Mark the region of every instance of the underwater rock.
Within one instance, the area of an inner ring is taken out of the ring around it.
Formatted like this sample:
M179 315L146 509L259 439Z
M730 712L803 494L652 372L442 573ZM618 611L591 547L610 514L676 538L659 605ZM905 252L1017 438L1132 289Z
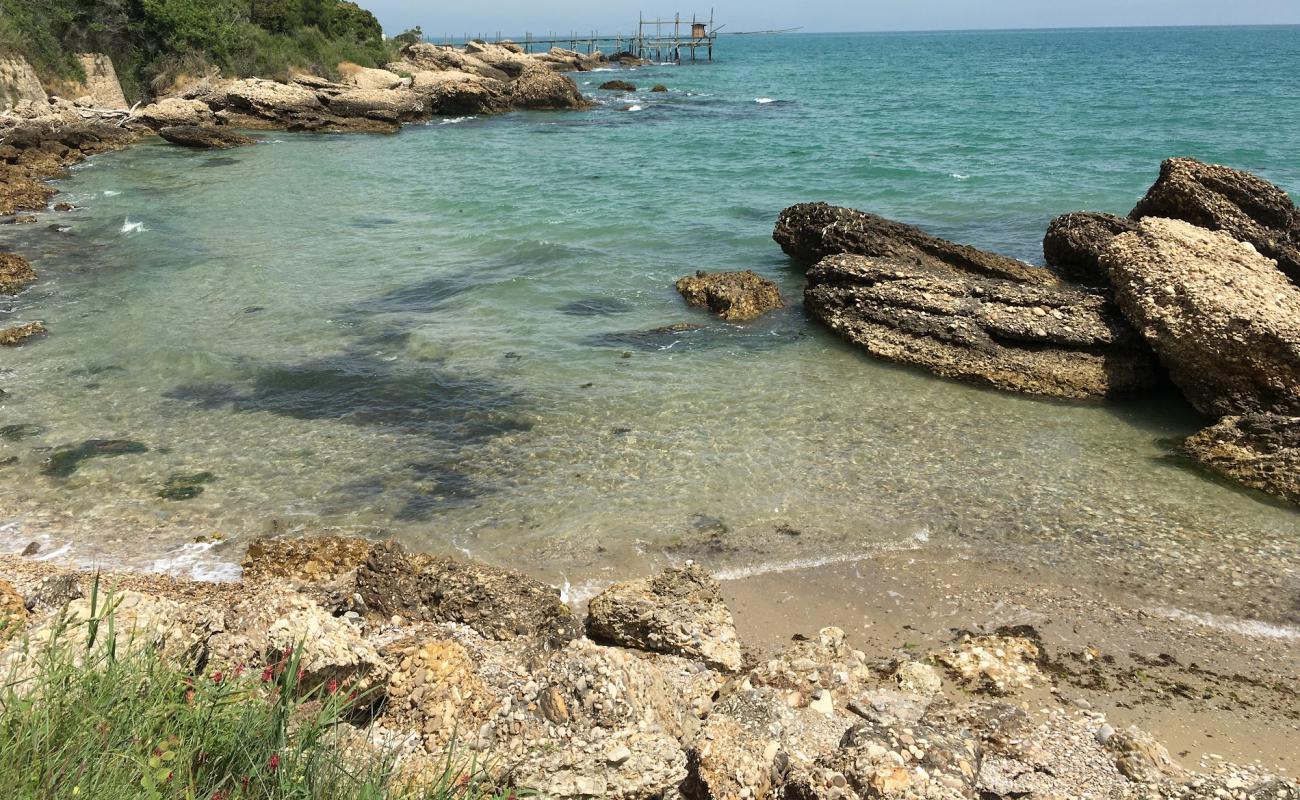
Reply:
M747 270L739 272L719 272L713 273L697 272L695 276L683 277L676 282L676 288L689 305L706 307L724 320L739 321L754 319L769 311L785 307L778 286L773 282Z
M216 476L211 472L205 471L192 474L176 474L169 477L166 481L164 487L156 494L160 498L173 501L187 500L198 496L203 493L206 484L216 480Z
M802 203L781 211L772 236L787 254L807 267L829 256L843 254L866 256L964 275L1006 279L1026 284L1050 286L1061 284L1060 278L1048 269L931 236L918 228L864 212L822 203Z
M644 330L603 334L590 340L595 346L612 347L630 346L648 350L659 350L671 346L684 335L704 330L705 326L691 323L676 323L670 325Z
M161 138L174 144L197 149L227 149L255 144L256 140L230 130L209 126L173 126L160 129L158 133Z
M1171 158L1162 163L1159 178L1129 216L1134 220L1155 217L1177 219L1199 227L1222 232L1238 240L1251 243L1261 254L1277 261L1278 267L1295 283L1300 284L1300 213L1286 191L1250 173L1222 166L1203 163L1191 158Z
M90 439L78 445L66 445L57 449L45 459L41 472L46 475L54 477L68 477L76 472L82 461L97 457L113 457L131 454L140 454L148 452L149 448L140 442L122 439Z
M1167 367L1170 377L1199 411L1223 415L1265 411L1300 416L1300 289L1250 244L1182 221L1147 217L1137 231L1116 237L1102 259L1118 305Z
M610 298L597 297L584 300L575 301L564 305L559 308L560 312L566 315L583 317L590 316L602 316L629 313L632 309L632 305L624 301Z
M1300 417L1263 413L1229 417L1187 439L1183 447L1185 452L1208 469L1246 486L1263 491L1293 503L1300 504Z
M1091 286L1107 286L1109 278L1100 265L1100 258L1116 235L1136 230L1138 224L1125 218L1098 212L1076 212L1057 217L1050 223L1043 242L1043 250L1047 264L1057 269L1068 279Z
M9 441L19 441L26 438L30 438L41 434L45 431L41 426L33 424L24 424L23 423L0 426L0 438Z
M963 275L947 269L926 267L907 260L840 255L828 257L809 270L804 302L809 313L843 338L878 358L921 367L939 375L1011 391L1077 399L1123 395L1154 386L1159 376L1156 360L1104 294L1078 287L1025 285L1014 281Z
M37 275L29 262L17 255L6 253L0 253L0 295L14 295L37 280Z

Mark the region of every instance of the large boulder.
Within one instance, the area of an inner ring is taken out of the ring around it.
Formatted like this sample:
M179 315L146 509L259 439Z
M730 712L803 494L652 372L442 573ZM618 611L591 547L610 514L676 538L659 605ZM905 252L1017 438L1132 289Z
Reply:
M14 295L37 280L37 275L30 263L20 256L8 253L0 253L0 295Z
M1108 279L1100 265L1100 258L1116 235L1137 229L1137 224L1131 220L1100 212L1075 212L1055 218L1048 227L1043 244L1044 255L1048 265L1056 269L1068 279L1091 286L1105 286Z
M581 109L588 107L588 102L582 96L573 80L568 77L536 64L528 64L514 81L511 98L513 106L520 109L541 110Z
M268 80L251 78L232 82L215 94L220 96L222 105L236 111L270 120L289 120L295 115L319 113L323 111L323 106L315 91L298 84L286 84Z
M739 272L719 272L713 273L697 272L695 276L683 277L676 282L676 288L689 305L705 307L727 321L743 321L758 317L772 310L784 307L778 286L773 282L747 270Z
M422 72L415 75L415 90L427 97L432 114L451 116L485 115L503 113L511 109L510 89L503 82L469 76L464 73L450 72L438 73Z
M807 267L829 256L845 253L899 261L966 274L1009 279L1028 284L1051 285L1061 282L1051 270L1032 266L1015 259L982 251L931 236L915 227L856 210L819 203L802 203L781 211L772 236L787 254Z
M1194 459L1209 469L1249 487L1263 491L1293 503L1300 504L1300 417L1258 413L1223 418L1220 422L1187 439L1183 449Z
M328 107L331 112L343 118L360 117L388 122L409 122L427 118L428 106L423 95L415 91L403 89L351 89L328 98Z
M517 47L510 47L503 44L491 44L480 41L470 41L465 45L464 53L492 67L502 71L512 78L520 77L529 65L535 65L536 61L532 57L519 53Z
M1206 164L1190 158L1172 158L1162 164L1159 178L1130 214L1136 220L1151 217L1178 219L1206 229L1221 231L1238 240L1249 242L1262 254L1277 261L1278 266L1293 282L1300 283L1300 213L1286 191L1252 174L1223 166Z
M1147 217L1137 231L1118 236L1101 259L1119 306L1168 368L1170 376L1199 411L1224 415L1265 410L1288 415L1300 415L1300 290L1276 268L1276 262L1260 254L1253 245L1180 221Z
M154 129L177 126L198 126L211 124L215 118L210 108L200 100L189 100L177 97L169 97L140 109L135 116L145 124Z
M384 90L400 88L406 80L400 75L385 69L366 68L353 64L340 65L340 70L343 74L343 83L364 90Z
M573 639L579 633L571 611L560 599L559 591L517 572L450 558L406 553L395 543L377 544L365 562L356 571L356 590L367 608L385 615L400 615L406 618L434 622L458 622L469 626L485 637L501 640L528 637L547 643L561 643Z
M588 607L587 633L594 640L621 646L696 659L719 669L734 671L742 666L742 655L731 613L723 601L719 585L707 572L694 564L682 568L670 569L653 578L628 581L616 584L591 600Z
M168 142L182 146L197 149L226 149L255 144L257 140L228 129L214 126L197 126L183 125L160 128L158 132L159 136Z
M843 338L879 358L925 368L935 374L1007 390L1076 399L1125 395L1155 384L1158 372L1151 354L1103 293L1075 287L1026 285L1010 280L977 277L919 265L912 260L839 255L826 258L809 271L804 301L809 313Z

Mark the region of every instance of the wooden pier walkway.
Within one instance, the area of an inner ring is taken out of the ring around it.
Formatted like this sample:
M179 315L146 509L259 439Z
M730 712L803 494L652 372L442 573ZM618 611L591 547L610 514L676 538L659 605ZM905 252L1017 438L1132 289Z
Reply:
M547 49L555 47L591 54L608 46L611 54L629 53L637 58L649 61L682 63L684 59L712 61L714 48L721 26L715 26L712 9L707 22L692 16L688 22L678 13L671 19L651 19L639 18L636 34L601 34L594 31L589 34L572 33L567 36L552 33L538 38L530 32L519 38L503 37L499 31L493 39L480 35L472 38L480 41L496 43L511 42L524 48L525 52L533 52L534 48ZM449 36L444 38L447 46L458 43ZM461 42L471 41L471 37L466 33Z

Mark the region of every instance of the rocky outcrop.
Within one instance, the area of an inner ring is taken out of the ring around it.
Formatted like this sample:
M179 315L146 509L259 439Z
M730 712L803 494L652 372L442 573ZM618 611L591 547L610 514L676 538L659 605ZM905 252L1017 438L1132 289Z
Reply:
M1268 493L1293 503L1300 504L1300 417L1263 413L1228 417L1184 441L1184 451L1205 467L1246 486Z
M35 103L44 103L47 98L45 90L30 63L20 55L0 56L0 110L8 109L22 102Z
M0 119L0 215L8 215L19 211L44 209L56 191L43 183L44 179L60 175L69 165L77 163L92 155L124 147L138 139L143 133L136 128L85 120L77 109L62 100L56 104L46 104L44 112L30 116L13 116Z
M0 253L0 295L14 295L36 281L37 277L36 273L28 261L17 255L6 253Z
M583 97L572 79L536 64L528 64L515 80L511 90L512 105L517 108L532 110L573 110L586 108L589 104Z
M507 84L490 79L477 78L464 73L448 72L436 73L423 72L415 74L414 89L427 97L431 112L439 115L460 116L503 113L511 108L511 95Z
M449 47L423 43L417 43L405 47L402 52L404 61L396 66L412 73L427 71L437 72L454 71L500 81L507 81L523 72L524 62L511 53L503 55L494 51L499 57L497 63L509 69L492 65L478 56Z
M1045 262L1070 280L1090 286L1098 287L1107 285L1108 278L1100 264L1100 258L1116 235L1137 229L1137 224L1131 220L1099 212L1076 212L1057 217L1050 223L1043 242Z
M637 91L636 85L624 80L613 80L602 83L598 88L601 90L608 91L634 92Z
M934 237L915 227L856 210L819 203L805 203L786 208L779 216L773 236L787 254L807 267L831 255L852 254L912 263L924 267L978 276L1002 278L1035 285L1055 285L1061 282L1050 270Z
M37 321L0 330L0 346L18 346L26 343L31 340L46 335L46 329L42 322Z
M340 66L340 71L344 74L342 82L363 90L379 90L396 89L404 86L408 80L398 74L385 69L368 68L349 64Z
M80 103L103 109L124 110L129 107L112 61L107 55L100 53L84 53L76 56L85 74L85 95L77 100Z
M177 97L163 99L139 110L137 114L138 119L155 130L166 127L181 126L205 126L214 124L216 118L208 105L198 100L189 100Z
M1267 410L1286 415L1300 415L1300 290L1277 269L1275 261L1260 254L1251 244L1180 221L1152 218L1142 220L1138 231L1118 236L1102 258L1118 304L1168 369L1170 376L1199 411L1224 415Z
M1190 158L1173 158L1163 162L1158 180L1129 215L1135 220L1151 217L1178 219L1209 230L1220 231L1235 239L1251 243L1261 254L1277 261L1278 266L1294 282L1300 284L1300 213L1286 191L1250 173L1223 166L1206 164Z
M228 129L214 126L170 126L159 129L158 133L160 137L169 142L186 147L198 149L227 149L255 144L256 140Z
M520 76L526 67L533 59L521 53L517 47L510 47L500 44L491 44L479 41L472 41L467 43L464 49L465 54L473 57L477 60L503 72L512 79Z
M331 112L345 118L360 117L392 123L411 122L427 118L429 114L425 99L420 93L405 89L351 89L328 98L327 103Z
M1033 394L1080 399L1123 395L1151 386L1157 379L1157 368L1148 350L1102 293L1074 287L1027 285L1012 281L963 275L948 269L922 266L911 260L839 255L824 259L809 271L804 303L810 314L846 340L860 346L875 357L924 368L939 375L1003 389Z
M743 321L756 318L770 311L784 307L778 285L747 270L740 272L723 272L711 273L699 272L694 276L683 277L676 282L676 288L689 305L705 307L727 321Z
M668 570L651 579L634 580L616 584L591 600L588 607L587 632L592 639L613 644L698 659L715 668L734 671L741 667L742 656L732 617L722 599L718 583L698 566L689 565L682 568Z

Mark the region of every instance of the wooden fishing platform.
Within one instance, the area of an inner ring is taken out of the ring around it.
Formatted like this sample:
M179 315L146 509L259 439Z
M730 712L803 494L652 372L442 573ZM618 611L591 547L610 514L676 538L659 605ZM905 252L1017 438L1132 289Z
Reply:
M600 34L594 31L589 34L572 33L567 36L552 33L542 37L527 33L521 38L503 37L499 31L493 39L478 35L477 40L495 43L511 42L524 48L525 52L561 47L577 52L593 53L606 47L610 47L610 53L629 53L638 58L649 61L682 63L684 59L713 61L713 50L722 26L715 26L712 8L707 21L693 16L687 21L679 12L671 19L647 19L639 17L636 34ZM448 36L445 41L448 45L456 43ZM467 33L462 41L471 41Z

